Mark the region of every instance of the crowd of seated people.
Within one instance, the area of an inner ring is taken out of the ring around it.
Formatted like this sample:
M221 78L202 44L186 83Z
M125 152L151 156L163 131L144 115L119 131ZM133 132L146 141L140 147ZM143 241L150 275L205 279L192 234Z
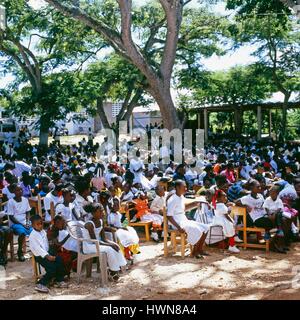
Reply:
M163 230L164 212L166 212L169 227L187 235L187 240L192 246L191 256L197 259L203 259L209 253L203 250L210 231L210 226L217 225L222 226L222 234L219 241L225 244L230 253L238 254L240 251L236 244L243 240L236 230L236 226L242 224L239 219L231 215L232 206L246 207L247 213L247 225L265 228L265 233L260 235L259 241L271 240L272 244L271 248L274 252L285 254L291 249L290 244L299 240L298 215L300 208L300 146L295 144L264 143L253 140L242 144L238 142L221 142L217 145L207 145L204 159L199 159L191 164L173 162L144 164L138 153L128 164L121 164L117 156L115 160L110 162L97 158L94 144L83 142L78 145L65 146L53 143L46 154L39 155L37 148L32 148L25 153L14 152L13 158L5 155L5 147L1 150L3 158L0 168L1 209L0 224L0 263L4 265L8 263L8 246L13 236L17 239L17 257L20 262L26 261L24 249L24 244L28 238L31 252L37 262L45 268L46 272L36 285L36 290L49 293L49 287L54 283L59 287L68 286L65 281L72 271L76 270L77 246L76 241L70 236L67 226L70 221L77 221L82 224L85 238L99 241L100 248L107 256L110 281L118 281L123 270L131 266L135 255L142 253L139 243L139 236L136 229L129 224L136 222L151 222L151 239L155 242L161 242L164 236ZM30 207L29 199L36 199L41 198L42 210L40 215ZM86 242L83 246L83 253L95 253L95 246ZM186 195L192 195L196 203L185 204ZM200 213L207 217L206 222L199 218ZM271 229L275 229L275 235L271 237ZM189 212L195 207L197 202L196 211Z

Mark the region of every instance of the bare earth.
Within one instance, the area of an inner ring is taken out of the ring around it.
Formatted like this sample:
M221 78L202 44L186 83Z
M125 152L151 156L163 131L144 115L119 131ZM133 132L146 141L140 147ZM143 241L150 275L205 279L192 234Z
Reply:
M300 245L295 243L287 255L271 253L266 255L263 251L253 250L242 251L239 255L231 255L225 251L217 249L207 249L211 255L203 260L198 260L186 257L183 261L179 255L163 258L163 244L142 244L142 253L137 257L134 266L121 277L119 282L110 284L108 288L100 288L99 281L99 274L93 271L93 278L87 279L83 274L81 284L77 285L76 277L72 273L69 289L63 289L50 288L52 292L48 295L35 292L30 259L23 263L16 262L8 264L6 272L0 270L0 300L12 299L35 300L62 300L73 299L77 300L102 299L178 299L182 300L191 299L300 299L300 276L298 283L295 276L297 265L300 274L299 258L300 254Z

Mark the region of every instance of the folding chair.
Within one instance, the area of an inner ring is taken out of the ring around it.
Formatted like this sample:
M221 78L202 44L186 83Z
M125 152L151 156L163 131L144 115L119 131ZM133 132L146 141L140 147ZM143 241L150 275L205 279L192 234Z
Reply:
M221 237L224 239L223 227L220 225L210 225L209 228L209 236L208 243L209 247L211 244L211 240L214 239L218 239ZM199 208L198 208L196 213L198 217L199 221L199 222L204 224L209 225L208 218L205 212L201 211L201 207L203 204L207 204L207 202L200 202ZM213 230L219 230L219 232L213 233ZM214 215L214 210L213 213Z

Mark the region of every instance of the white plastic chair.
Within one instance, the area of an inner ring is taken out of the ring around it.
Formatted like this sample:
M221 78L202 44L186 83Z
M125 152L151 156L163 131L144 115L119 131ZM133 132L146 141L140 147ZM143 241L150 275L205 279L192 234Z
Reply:
M220 225L212 225L208 220L207 214L202 209L202 205L204 204L208 204L205 202L200 202L199 207L196 212L195 217L197 217L196 220L197 221L203 224L208 225L209 225L209 235L208 244L210 247L212 239L219 239L220 237L224 238L223 229L224 228ZM215 230L219 230L215 233L213 233L214 228ZM214 216L214 211L213 214Z
M67 223L67 227L71 237L77 241L78 249L77 265L77 269L78 283L80 283L80 279L82 268L83 263L88 260L95 258L99 259L101 279L101 286L107 286L108 282L108 276L107 257L105 253L100 253L100 246L98 240L90 239L84 239L83 236L82 230L84 227L83 223L76 221L71 221ZM96 248L96 253L88 254L83 253L83 243L85 242L90 243L94 243Z

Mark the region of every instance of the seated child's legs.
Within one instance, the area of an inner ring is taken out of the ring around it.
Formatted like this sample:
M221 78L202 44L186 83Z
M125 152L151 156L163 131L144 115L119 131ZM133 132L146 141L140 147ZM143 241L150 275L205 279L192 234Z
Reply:
M26 228L22 225L20 224L13 224L11 227L12 231L13 229L14 234L18 235L21 236L19 235L29 236L32 230L32 227Z
M65 270L61 257L56 257L56 261L50 261L45 258L39 257L35 257L36 261L37 262L45 269L46 273L39 281L39 284L46 286L50 283L52 279L54 279L58 282L62 282L64 280Z

